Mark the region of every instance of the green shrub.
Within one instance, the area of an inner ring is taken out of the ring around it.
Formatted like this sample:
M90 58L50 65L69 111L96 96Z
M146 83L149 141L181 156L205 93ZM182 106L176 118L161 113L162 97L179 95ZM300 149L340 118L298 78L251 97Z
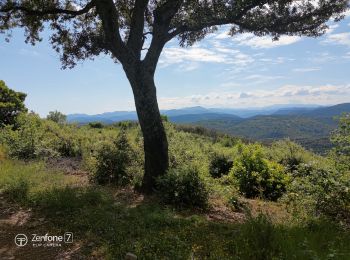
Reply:
M37 157L38 148L40 147L40 143L43 135L42 123L38 115L34 114L20 114L17 118L17 125L16 130L13 130L11 126L6 126L2 131L0 140L5 143L9 150L9 155L12 157L22 159L29 159Z
M247 210L247 206L246 203L242 202L238 196L232 195L234 196L229 197L228 201L228 205L235 211L240 211Z
M263 155L262 146L255 144L257 145L252 145L242 146L241 150L241 154L235 162L231 172L238 182L239 190L248 198L260 197L271 200L277 200L285 191L288 180L288 176L284 173L284 169L280 164L266 160Z
M345 113L340 117L338 118L339 122L338 124L338 128L334 131L332 132L330 140L335 145L331 154L337 163L336 166L340 171L350 171L350 113Z
M288 192L283 199L296 214L303 218L323 216L329 218L334 221L344 222L350 224L350 172L340 172L330 166L326 167L315 164L300 164L293 175L293 180L288 187Z
M65 124L67 119L67 116L60 112L56 110L57 111L50 111L48 115L47 116L47 120L50 120L58 124Z
M59 136L59 141L57 149L61 156L68 157L76 157L81 156L81 147L79 143L79 140L74 136L66 134L63 134Z
M219 134L214 130L206 128L201 126L183 125L178 125L178 124L174 126L178 131L182 131L187 133L191 133L195 134L212 138L215 140L218 138Z
M233 165L233 161L226 156L222 154L215 153L212 157L210 163L209 168L209 172L211 176L215 178L219 178L223 176L228 174Z
M24 102L27 95L26 94L21 92L17 92L7 87L4 81L0 80L0 127L1 127L5 125L12 125L16 124L16 117L21 113L25 113L27 112L27 108L25 106Z
M137 121L132 121L128 120L130 121L121 121L113 124L113 126L120 128L124 130L131 129L129 128L137 127L139 125Z
M232 147L238 143L241 140L236 137L234 137L227 135L223 135L222 137L218 138L218 142L224 147Z
M322 214L334 220L347 223L350 226L350 173L346 174L348 175L340 176L337 178L329 178L325 180L322 184L324 192L319 193L317 199L316 210Z
M99 122L91 122L87 125L89 125L89 127L98 129L102 129L104 127L103 123Z
M284 140L277 141L273 143L269 152L269 155L272 160L277 162L285 166L288 171L292 172L296 170L298 166L303 163L307 163L313 160L311 153L307 151L300 145L293 142L288 139Z
M96 170L93 177L96 182L100 184L111 184L124 185L130 182L131 177L128 172L127 169L131 162L132 151L127 139L126 134L123 130L118 136L117 140L112 143L104 143L97 153L96 160L97 161Z
M175 169L170 169L167 174L158 178L157 183L157 192L159 196L164 203L171 204L181 208L206 208L208 204L208 191L205 185L200 178L197 170L193 168L187 167L189 168Z
M169 119L167 115L163 115L162 113L161 117L162 121L167 122L169 122Z
M38 115L32 113L28 114L22 114L17 117L17 124L15 130L10 126L5 127L0 135L0 142L4 143L8 148L10 157L21 159L45 158L58 156L73 157L81 156L81 145L80 140L76 133L78 129L71 126L66 126L60 125L50 120L41 120Z
M61 156L66 157L80 157L82 154L82 143L88 139L84 135L89 133L81 133L80 129L74 125L62 124L58 124L51 120L45 120L43 126L45 133L42 140L41 144L44 150L49 149L53 150Z

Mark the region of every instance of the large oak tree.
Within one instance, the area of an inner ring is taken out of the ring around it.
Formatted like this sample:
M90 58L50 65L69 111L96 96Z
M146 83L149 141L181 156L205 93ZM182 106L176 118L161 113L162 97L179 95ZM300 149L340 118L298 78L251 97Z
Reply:
M154 75L159 58L166 43L174 38L178 38L180 46L186 46L191 45L202 39L209 33L214 33L221 25L230 25L229 33L233 36L238 33L251 32L258 36L271 35L276 41L281 35L318 36L324 33L327 28L326 22L331 19L339 20L348 7L348 0L185 0L0 0L0 32L6 33L10 32L12 28L21 27L25 29L26 41L33 44L40 40L40 34L46 26L50 28L51 36L50 40L53 47L59 53L64 68L71 68L80 60L89 59L102 53L109 54L111 58L121 63L132 88L137 112L144 139L145 163L145 173L143 181L143 191L152 193L156 177L165 173L168 167L168 143L158 108Z

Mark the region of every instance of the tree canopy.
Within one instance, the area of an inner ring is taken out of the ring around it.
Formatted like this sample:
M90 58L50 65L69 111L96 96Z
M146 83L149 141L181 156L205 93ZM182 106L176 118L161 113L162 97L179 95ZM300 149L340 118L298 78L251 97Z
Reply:
M0 33L9 32L12 28L21 27L25 29L26 35L26 41L33 44L41 40L40 35L46 25L52 30L51 43L54 49L61 54L62 67L73 67L77 61L92 58L102 53L111 54L113 58L124 64L129 64L141 59L141 52L147 47L148 51L143 60L155 69L157 59L166 42L173 38L177 37L181 46L188 46L203 38L209 33L213 33L222 25L230 25L230 34L234 35L238 33L251 32L259 36L270 35L276 40L283 34L292 35L318 36L325 32L327 27L326 22L332 18L338 21L349 6L348 0L210 0L76 0L0 0Z
M55 122L59 124L64 124L66 122L67 116L60 112L56 110L54 111L50 111L48 115L47 114L47 119Z
M7 87L4 81L0 80L0 127L3 125L11 125L15 123L16 118L19 113L23 112L27 112L27 110L24 103L26 96L26 94L19 92L17 92Z

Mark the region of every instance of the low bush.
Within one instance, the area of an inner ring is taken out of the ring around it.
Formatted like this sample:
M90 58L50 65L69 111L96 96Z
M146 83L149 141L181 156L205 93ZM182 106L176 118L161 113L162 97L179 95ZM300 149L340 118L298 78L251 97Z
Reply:
M313 156L310 152L306 151L303 147L287 139L288 140L282 140L274 142L271 147L269 153L270 159L279 163L286 167L287 171L291 172L295 171L300 164L307 163L313 160Z
M332 149L331 156L335 159L336 163L336 168L340 171L350 171L350 113L345 113L340 117L338 118L339 122L338 128L331 133L331 137L330 139L334 146L333 151Z
M67 121L67 116L60 112L56 110L57 111L50 111L48 115L47 116L47 120L49 120L61 125L66 123Z
M112 143L104 143L97 152L96 159L97 164L95 174L94 172L93 178L97 183L102 184L111 184L124 185L130 182L131 178L130 174L128 173L127 168L131 164L132 153L131 148L128 142L125 132L122 131L118 136L117 140Z
M242 201L241 200L238 196L232 195L234 196L229 197L228 201L228 205L233 209L231 210L238 211L247 211L248 208L247 207L246 203Z
M279 164L268 160L264 158L262 147L259 145L256 144L252 145L241 146L241 154L235 162L233 167L231 170L232 174L235 178L237 180L240 192L244 194L248 198L262 197L263 198L275 201L285 192L288 181L288 175L285 174L283 167Z
M222 154L215 153L212 157L210 163L209 167L209 171L210 175L214 178L219 178L223 176L228 174L233 165L233 161L229 158L226 156Z
M8 148L9 156L20 159L31 159L37 157L38 148L40 145L41 138L43 134L43 131L41 127L42 123L38 115L34 114L20 114L17 118L17 125L15 130L13 130L13 126L6 126L4 129L3 127L0 139Z
M77 127L70 125L60 125L51 120L41 120L38 115L32 113L28 114L22 114L17 117L17 123L15 129L11 126L5 126L0 134L0 143L5 144L8 148L8 152L10 157L18 159L23 159L46 158L59 156L70 157L74 157L81 156L81 140L77 133Z
M219 137L217 141L224 147L232 147L239 143L240 141L241 140L236 137L235 137L228 135L226 135L226 134L221 137Z
M111 125L119 128L120 128L124 130L130 129L138 126L140 124L136 121L132 121L128 120L130 121L123 121L117 122Z
M59 142L58 147L57 149L61 156L68 157L76 157L81 156L82 153L80 143L79 145L79 140L73 136L69 135L65 135L63 134L59 136Z
M200 178L197 170L192 167L176 169L170 169L167 174L158 178L157 183L157 192L162 201L167 204L171 204L181 208L206 208L208 204L208 192L207 188L204 183Z
M104 127L103 123L99 122L91 122L87 125L89 125L89 127L98 129L102 129Z
M161 117L162 121L167 122L169 122L169 119L167 115L163 115L162 113Z
M324 192L319 193L317 199L316 210L322 214L334 220L347 223L350 227L350 173L348 173L347 176L339 176L339 178L330 178L323 183Z
M219 134L214 130L199 126L185 125L177 125L179 124L175 125L175 129L179 131L182 131L187 133L191 133L212 138L215 140L218 138Z
M293 175L293 180L288 187L288 191L283 199L293 212L304 218L324 216L334 221L346 223L350 226L350 172L340 172L331 167L321 167L320 165L312 164L300 164Z

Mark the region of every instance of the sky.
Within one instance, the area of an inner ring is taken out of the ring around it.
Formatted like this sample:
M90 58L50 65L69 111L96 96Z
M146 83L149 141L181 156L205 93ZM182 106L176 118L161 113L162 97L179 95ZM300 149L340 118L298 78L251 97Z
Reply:
M338 23L330 23L326 34L318 38L312 38L288 36L281 37L279 41L274 41L269 37L256 37L250 34L242 34L232 37L227 35L227 27L222 28L214 34L210 34L202 41L189 48L181 48L175 39L167 44L160 59L155 77L159 105L161 109L169 109L194 106L232 108L262 107L278 104L308 104L331 105L350 101L350 12L348 12L345 19ZM14 30L10 44L5 41L4 35L0 35L0 77L10 88L27 93L26 106L42 116L47 115L49 111L57 110L67 114L78 113L95 114L112 111L135 110L134 101L131 89L120 64L116 64L108 56L99 56L93 61L84 61L71 70L62 70L58 55L47 42L49 31L44 32L42 43L33 46L24 43L23 30Z

